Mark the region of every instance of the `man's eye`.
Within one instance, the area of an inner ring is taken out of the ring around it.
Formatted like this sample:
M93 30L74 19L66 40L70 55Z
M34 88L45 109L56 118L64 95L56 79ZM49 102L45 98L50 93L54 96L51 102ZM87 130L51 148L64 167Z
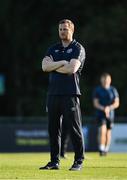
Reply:
M65 28L61 29L63 28L58 29L61 31L67 31L67 29Z

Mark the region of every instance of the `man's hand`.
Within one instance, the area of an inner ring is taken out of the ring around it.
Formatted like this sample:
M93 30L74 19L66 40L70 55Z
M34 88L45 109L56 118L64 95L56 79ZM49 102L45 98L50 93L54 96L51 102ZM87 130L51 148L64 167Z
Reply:
M106 118L109 118L110 116L110 109L111 111L110 106L106 106L104 109L104 112L106 116Z

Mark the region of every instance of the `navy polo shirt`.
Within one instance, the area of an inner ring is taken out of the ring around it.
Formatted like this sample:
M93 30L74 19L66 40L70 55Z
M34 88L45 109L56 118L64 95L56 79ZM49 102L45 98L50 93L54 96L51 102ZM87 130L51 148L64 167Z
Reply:
M107 89L106 89L101 86L97 86L99 87L96 87L93 93L93 98L97 98L99 100L99 104L105 107L111 105L114 101L116 97L119 97L119 95L115 87L111 86ZM101 119L106 118L106 117L104 112L98 109L96 109L96 114L97 118ZM110 113L110 119L112 119L113 121L114 117L114 110L111 110Z
M85 51L82 45L75 40L73 40L69 45L68 47L63 47L61 42L54 45L49 48L46 54L46 56L52 56L53 60L56 61L66 60L66 61L70 62L71 59L78 59L81 63L81 65L77 72L73 74L65 74L54 71L50 72L49 75L49 82L48 95L81 95L79 81L79 77L84 64L85 58Z

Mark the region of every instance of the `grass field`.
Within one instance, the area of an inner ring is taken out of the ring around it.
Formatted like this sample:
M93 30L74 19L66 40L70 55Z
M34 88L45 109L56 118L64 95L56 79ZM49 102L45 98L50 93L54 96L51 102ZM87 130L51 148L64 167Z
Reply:
M60 170L39 170L40 165L45 165L49 160L49 153L1 153L0 156L0 179L24 179L28 180L32 179L51 180L104 180L113 180L118 179L123 180L127 180L127 155L125 152L124 154L120 153L111 153L106 157L101 157L96 153L86 153L86 159L84 162L83 168L81 171L73 172L75 171L70 171L68 170L72 164L73 160L73 155L72 153L68 153L68 158L67 160L61 159Z

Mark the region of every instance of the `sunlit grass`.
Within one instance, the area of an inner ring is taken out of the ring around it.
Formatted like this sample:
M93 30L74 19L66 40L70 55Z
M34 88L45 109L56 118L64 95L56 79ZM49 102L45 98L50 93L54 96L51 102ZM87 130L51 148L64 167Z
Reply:
M0 154L0 179L27 179L58 180L73 180L71 179L78 180L98 180L96 179L103 180L111 180L118 179L123 180L127 179L127 155L125 152L124 154L120 153L111 153L106 157L101 157L96 153L86 153L86 160L84 161L83 168L81 171L76 172L70 171L68 170L72 164L73 162L73 153L68 153L68 158L67 160L61 159L60 168L60 170L39 170L39 166L44 166L49 160L49 153L2 153L4 154Z

